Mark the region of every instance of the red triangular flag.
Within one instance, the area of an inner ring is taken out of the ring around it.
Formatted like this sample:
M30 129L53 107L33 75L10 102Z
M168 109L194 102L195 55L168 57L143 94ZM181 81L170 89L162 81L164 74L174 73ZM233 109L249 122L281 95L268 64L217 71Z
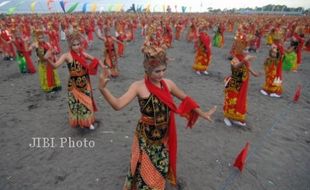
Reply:
M235 160L234 167L238 168L242 173L243 168L245 164L248 151L249 145L248 141L245 146L241 151Z
M296 103L298 101L301 94L301 85L298 85L296 89L293 101Z

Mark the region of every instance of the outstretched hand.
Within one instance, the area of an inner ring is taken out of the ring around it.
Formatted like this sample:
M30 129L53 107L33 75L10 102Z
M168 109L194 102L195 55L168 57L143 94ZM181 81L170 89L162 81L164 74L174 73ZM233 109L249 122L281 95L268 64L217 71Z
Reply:
M100 75L99 82L99 89L101 89L105 88L107 84L110 79L109 80L110 75L110 71L106 66L105 68L104 66L103 71Z
M246 61L251 62L255 60L256 58L256 56L249 55L248 54L245 58Z
M213 114L213 112L214 114L217 109L217 106L215 106L208 111L203 113L204 114L200 116L202 117L210 122L214 122L213 121L211 117Z

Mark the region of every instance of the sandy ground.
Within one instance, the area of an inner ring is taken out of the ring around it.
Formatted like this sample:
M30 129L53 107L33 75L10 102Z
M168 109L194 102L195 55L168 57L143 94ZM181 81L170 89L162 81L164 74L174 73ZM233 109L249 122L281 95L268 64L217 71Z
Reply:
M225 33L225 45L223 49L212 48L212 61L209 71L209 76L197 76L191 69L194 58L193 45L186 42L184 32L182 40L174 42L174 48L168 50L169 57L176 59L168 65L167 78L174 80L178 86L199 102L202 108L207 109L214 105L218 105L218 110L214 115L215 123L209 123L200 119L194 129L185 129L185 121L177 116L178 136L178 176L180 184L178 189L195 190L222 190L226 189L237 190L310 190L310 82L310 53L303 52L303 62L298 73L284 73L284 91L283 98L277 99L263 96L259 92L264 80L264 76L257 78L251 76L248 97L248 126L244 128L224 126L222 109L223 101L224 77L230 74L230 67L227 58L233 39L233 33ZM0 68L0 117L1 121L0 138L0 190L87 190L121 190L129 165L131 144L134 130L139 117L138 101L131 102L124 110L116 112L105 102L98 89L98 77L92 77L95 99L100 110L95 115L100 124L95 131L70 128L68 124L67 107L67 90L68 72L66 66L60 67L58 71L63 85L63 90L49 98L40 90L38 74L20 74L16 62L1 61ZM109 89L118 96L125 92L131 82L143 78L142 57L140 47L143 41L141 37L137 34L137 40L128 44L125 51L126 56L118 61L121 72L120 78L110 80ZM246 143L250 143L249 155L245 168L241 174L231 166L235 158ZM32 148L28 146L34 137L41 137L54 138L55 147L43 148ZM268 48L264 44L261 50L257 55L257 59L251 64L254 70L263 72L263 63L267 55ZM86 52L101 58L103 43L97 40L94 47ZM86 145L96 145L92 148L74 148L67 143L61 147L61 140L70 139L76 146L87 140ZM302 84L302 95L298 103L294 104L292 100L297 84ZM66 50L67 45L63 42L62 46Z

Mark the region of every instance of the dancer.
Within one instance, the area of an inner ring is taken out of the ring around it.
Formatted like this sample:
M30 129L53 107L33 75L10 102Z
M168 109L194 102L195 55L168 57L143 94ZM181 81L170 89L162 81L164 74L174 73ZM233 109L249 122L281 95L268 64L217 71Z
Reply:
M223 109L225 117L224 121L227 126L232 126L232 123L242 126L246 126L246 121L245 123L247 108L247 96L249 77L249 73L253 74L257 78L260 74L253 71L250 67L250 62L254 61L255 57L246 54L244 50L245 50L247 46L247 42L245 34L237 34L234 45L234 51L233 57L231 63L231 69L232 75L225 78L224 103Z
M195 57L195 61L192 67L196 74L201 75L201 72L206 75L210 74L207 71L211 61L211 45L210 38L207 33L208 32L204 32L202 29L198 29L200 30L197 45L197 49Z
M38 59L38 68L40 84L42 90L47 93L56 91L61 90L61 84L57 71L53 68L54 67L50 64L55 61L56 57L55 56L56 50L52 48L52 46L47 42L45 42L44 38L44 34L43 30L37 30L35 31L36 41L31 44L27 49L30 51L35 48Z
M136 128L133 141L130 167L123 190L144 189L153 189L164 190L167 179L171 184L176 185L176 170L177 140L174 113L178 113L188 119L187 126L192 128L199 115L210 122L212 114L216 111L216 106L207 112L202 111L197 103L176 86L174 82L163 77L167 68L167 59L166 54L163 48L155 46L145 46L142 50L145 55L143 63L146 75L144 79L132 83L127 91L120 98L116 98L109 90L106 86L108 81L108 73L104 72L100 77L100 83L99 87L102 94L108 103L116 110L120 110L130 103L137 96L140 107L141 117ZM178 109L174 103L172 95L183 101Z
M71 127L75 128L79 126L82 128L88 128L94 131L95 127L94 125L95 119L94 111L98 111L94 101L91 83L89 75L98 73L97 72L98 63L102 67L104 67L103 63L97 59L90 55L84 52L82 46L81 48L83 38L80 32L75 31L75 32L66 35L69 47L69 52L63 54L57 61L51 64L56 68L57 68L66 61L68 67L70 76L68 83L68 94L69 116L69 122ZM91 60L91 63L87 63L87 60Z
M277 45L273 44L269 52L269 56L266 60L264 64L265 76L265 82L261 90L259 91L264 95L271 95L269 96L274 97L278 98L281 97L282 91L282 62L283 54L281 53L281 49Z
M109 28L105 28L104 31L105 31L105 35L103 37L100 33L96 32L97 37L104 42L105 49L104 50L104 64L110 68L112 77L118 77L119 75L118 63L115 45L114 46L114 42L116 42L123 45L123 43L110 34L110 32Z

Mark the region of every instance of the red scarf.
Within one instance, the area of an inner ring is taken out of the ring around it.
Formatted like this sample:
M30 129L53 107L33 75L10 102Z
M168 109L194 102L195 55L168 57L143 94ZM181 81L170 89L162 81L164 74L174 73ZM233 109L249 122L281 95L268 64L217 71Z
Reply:
M172 184L176 185L176 171L177 149L177 136L175 122L175 118L174 113L177 113L184 117L188 120L187 127L192 128L198 118L198 114L192 110L200 106L193 100L189 97L186 97L182 102L178 109L177 108L173 100L173 98L164 80L160 81L162 88L155 86L150 80L146 78L145 81L146 86L150 93L154 95L167 106L169 107L170 111L169 123L168 136L169 160L169 174L173 175L168 177Z
M71 55L73 59L78 61L87 72L90 75L95 75L97 74L98 66L99 62L98 59L94 58L90 64L87 63L86 57L83 53L82 50L79 55L74 51L71 50Z
M237 54L236 57L237 57L239 61L244 62L245 66L246 64L247 69L246 73L248 76L245 81L243 81L240 89L236 105L236 111L242 114L244 114L246 113L247 105L246 107L247 101L248 84L249 78L249 62L245 62L244 57L245 59L245 56L241 54Z
M210 60L211 54L210 44L210 40L209 36L204 33L205 32L200 32L200 39L203 44L205 47L207 55L208 60Z
M283 46L279 43L275 43L275 46L276 44L278 50L280 54L280 55L277 65L276 76L280 78L282 81L282 72L283 58L285 51Z

